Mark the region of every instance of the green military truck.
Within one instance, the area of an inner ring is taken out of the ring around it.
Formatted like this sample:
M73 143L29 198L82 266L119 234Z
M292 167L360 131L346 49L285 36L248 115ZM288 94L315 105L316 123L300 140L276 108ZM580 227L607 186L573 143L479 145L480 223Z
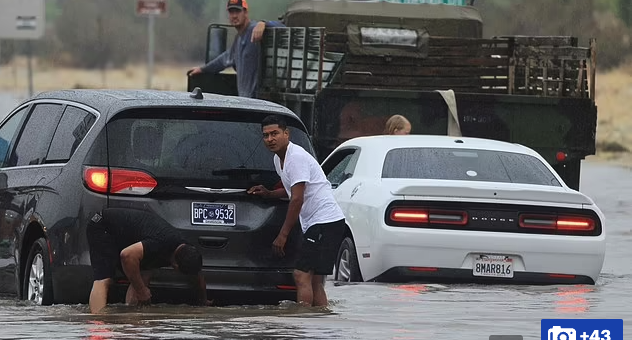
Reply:
M579 189L581 160L595 153L597 113L595 102L595 42L592 38L586 47L579 47L577 38L566 36L505 36L482 38L483 22L476 7L435 4L407 4L383 2L318 1L294 1L281 18L287 27L267 30L263 42L258 97L284 105L300 116L309 129L318 157L321 161L337 146L349 138L383 133L385 122L392 114L402 114L411 121L414 134L443 134L485 138L522 144L534 149L545 157L571 188ZM234 71L217 74L200 74L188 78L188 91L200 86L204 92L237 95ZM227 26L211 24L208 29L206 62L225 50Z

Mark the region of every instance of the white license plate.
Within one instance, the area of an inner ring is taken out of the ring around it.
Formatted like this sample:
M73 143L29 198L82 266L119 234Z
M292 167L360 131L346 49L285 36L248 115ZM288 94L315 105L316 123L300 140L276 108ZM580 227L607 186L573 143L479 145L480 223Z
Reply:
M514 274L513 261L510 257L502 255L480 255L474 259L473 268L473 275L476 276L488 277L505 278L513 278Z
M235 217L235 204L231 203L216 203L194 202L192 204L191 220L193 225L211 225L234 226L236 222Z

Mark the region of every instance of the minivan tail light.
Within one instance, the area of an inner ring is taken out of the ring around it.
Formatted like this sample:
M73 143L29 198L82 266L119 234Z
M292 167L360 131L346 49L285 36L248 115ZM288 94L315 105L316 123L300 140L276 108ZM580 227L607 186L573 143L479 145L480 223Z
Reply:
M144 195L152 191L157 185L157 181L150 175L142 171L123 169L110 169L103 167L86 167L84 171L84 180L87 186L92 190L100 193L121 194Z
M593 231L595 228L595 220L589 217L580 216L548 215L535 215L523 214L525 215L520 215L519 224L521 228L548 229L567 231Z
M117 193L126 194L144 195L152 191L157 185L157 181L150 175L142 171L119 169L113 169L111 172L111 184L110 193L117 194Z
M84 171L84 181L88 188L96 192L103 193L108 193L108 185L109 173L107 168L86 167Z
M397 223L435 224L440 224L463 225L467 224L468 216L466 212L462 211L438 210L431 210L420 208L393 208L390 212L389 216L391 221Z

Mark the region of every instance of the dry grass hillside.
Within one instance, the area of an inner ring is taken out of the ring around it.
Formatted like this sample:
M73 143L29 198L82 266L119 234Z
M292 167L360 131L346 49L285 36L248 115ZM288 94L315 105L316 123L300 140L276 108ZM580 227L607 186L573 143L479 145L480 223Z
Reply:
M632 123L632 112L630 109L630 98L632 98L632 63L604 73L598 73L596 77L596 100L598 108L597 147L597 159L614 161L620 163L630 165L632 164Z
M625 66L605 72L598 73L596 83L596 94L598 109L598 128L597 132L598 148L598 155L588 160L606 160L626 164L632 164L632 115L629 108L630 98L632 98L632 63ZM64 88L146 88L147 70L145 65L131 65L121 69L110 69L106 71L55 67L33 61L34 88L35 92ZM186 90L186 70L197 65L191 64L184 65L170 64L156 64L152 81L152 88L167 90ZM17 93L21 94L26 93L28 89L26 60L18 59L10 64L0 67L0 91Z

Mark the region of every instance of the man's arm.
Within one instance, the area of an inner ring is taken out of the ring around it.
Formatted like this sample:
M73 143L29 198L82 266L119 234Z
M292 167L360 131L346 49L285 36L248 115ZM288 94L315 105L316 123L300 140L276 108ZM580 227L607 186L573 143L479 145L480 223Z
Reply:
M194 280L195 282L194 284L197 290L198 302L197 300L198 305L205 306L211 305L213 303L212 302L208 300L207 296L206 283L204 276L201 273L196 276Z
M257 42L261 40L263 36L263 34L266 28L285 27L286 27L284 24L279 21L259 21L255 27L252 32L251 41L252 42Z
M299 218L300 213L304 200L305 182L298 182L291 187L291 196L285 220L277 237L273 243L273 249L278 255L283 256L285 255L284 248L289 234Z
M136 292L140 302L146 302L152 298L148 288L144 285L140 270L140 263L143 258L144 250L142 242L138 242L131 245L121 251L120 256L122 266L125 274Z
M284 198L288 198L287 192L286 191L283 187L272 190L268 190L268 189L261 185L258 185L251 188L247 191L247 193L256 195L261 196L265 198L278 199Z
M284 188L280 188L278 189L277 189L270 191L269 198L278 199L287 198L289 197L286 190Z
M282 27L286 27L282 22L278 21L262 21L265 23L265 27L267 28Z
M273 250L278 254L284 256L284 248L288 236L292 229L299 219L304 200L304 194L306 186L310 179L310 166L308 161L298 158L297 158L288 163L286 158L285 168L291 187L290 200L285 220L277 237L273 243Z
M218 73L230 66L232 66L231 57L230 59L231 54L231 50L226 50L221 54L211 61L205 65L200 68L203 73Z
M289 204L288 209L284 223L280 231L280 235L287 237L299 218L300 213L304 200L305 182L300 182L292 186L291 191L291 198Z

